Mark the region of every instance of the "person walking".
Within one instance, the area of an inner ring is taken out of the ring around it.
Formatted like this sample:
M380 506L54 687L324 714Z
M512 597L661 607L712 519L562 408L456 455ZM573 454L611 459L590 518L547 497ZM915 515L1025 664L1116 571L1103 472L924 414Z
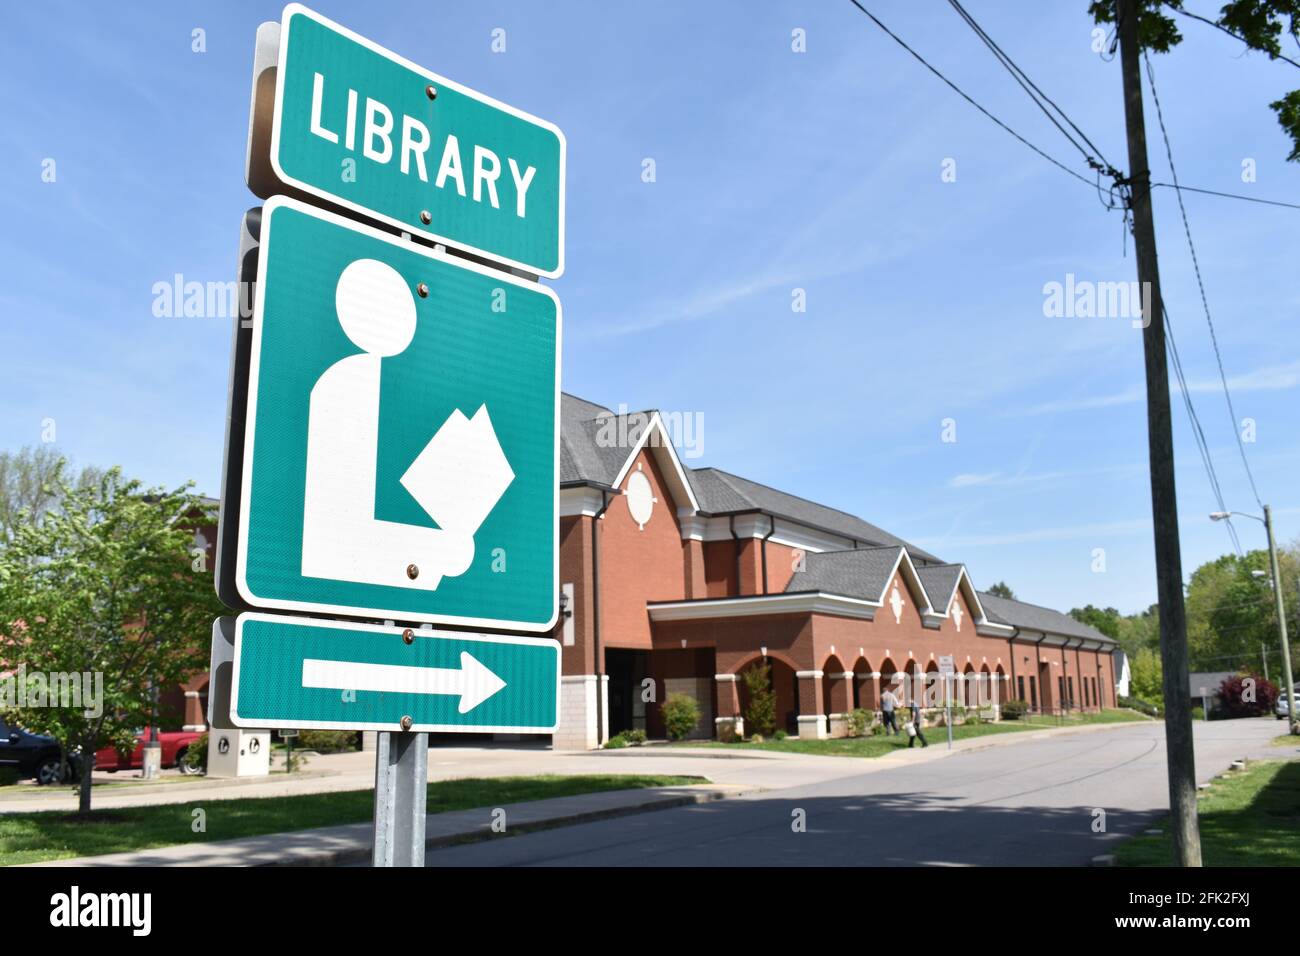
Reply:
M892 690L887 688L881 696L882 724L891 735L898 735L899 729L896 720L896 709L900 701Z
M922 730L922 712L919 703L914 697L911 703L910 708L911 723L909 726L909 749L919 740L923 748L928 747L928 743L924 737Z

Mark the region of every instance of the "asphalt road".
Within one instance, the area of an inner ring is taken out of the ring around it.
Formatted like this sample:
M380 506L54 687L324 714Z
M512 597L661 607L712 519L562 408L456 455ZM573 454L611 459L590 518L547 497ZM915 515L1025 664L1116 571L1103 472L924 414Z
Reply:
M1163 723L1120 726L956 754L946 758L708 804L644 814L433 851L426 856L427 866L540 866L997 865L1083 865L1124 837L1149 826L1168 806ZM1238 757L1287 755L1268 742L1285 727L1270 720L1205 722L1196 726L1197 778L1206 782Z

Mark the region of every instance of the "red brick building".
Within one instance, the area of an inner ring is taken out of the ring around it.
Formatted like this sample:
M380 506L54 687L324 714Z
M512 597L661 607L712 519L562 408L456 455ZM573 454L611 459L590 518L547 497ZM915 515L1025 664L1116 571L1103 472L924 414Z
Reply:
M562 398L560 521L560 575L564 609L554 635L563 645L561 723L553 742L560 748L594 748L619 731L635 728L662 737L661 703L672 693L689 693L700 705L699 737L744 730L741 671L760 659L770 664L779 726L792 734L817 737L844 733L844 714L856 707L874 711L885 687L939 670L938 658L950 654L962 679L956 693L960 702L1025 700L1034 711L1115 707L1114 641L1065 614L977 591L964 565L949 563L857 517L713 468L689 469L679 460L660 417L653 412L620 415L567 394ZM182 714L185 729L205 729L207 674L202 674L163 697L169 713ZM196 541L213 557L215 530Z
M938 657L951 655L958 673L957 700L994 708L1008 698L1024 699L1035 710L1093 710L1115 706L1114 641L1057 611L979 592L964 566L944 561L854 516L713 468L689 469L680 462L658 413L619 414L566 394L562 406L560 564L565 610L555 634L563 645L562 712L556 747L594 747L623 729L638 728L662 736L661 704L671 692L693 695L701 710L700 737L743 729L742 670L761 659L771 666L779 727L806 737L843 733L847 711L875 708L885 687L939 670Z

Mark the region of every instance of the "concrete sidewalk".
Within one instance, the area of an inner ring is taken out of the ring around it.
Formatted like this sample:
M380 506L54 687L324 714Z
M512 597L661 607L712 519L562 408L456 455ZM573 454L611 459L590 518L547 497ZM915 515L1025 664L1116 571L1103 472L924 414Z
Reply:
M603 792L429 815L426 819L426 847L433 849L563 826L714 801L744 793L744 788L703 785ZM320 866L368 862L372 849L372 824L368 822L231 840L189 844L146 850L29 864L42 867L96 866L101 867L176 866ZM496 809L504 810L505 831L497 834L492 829Z

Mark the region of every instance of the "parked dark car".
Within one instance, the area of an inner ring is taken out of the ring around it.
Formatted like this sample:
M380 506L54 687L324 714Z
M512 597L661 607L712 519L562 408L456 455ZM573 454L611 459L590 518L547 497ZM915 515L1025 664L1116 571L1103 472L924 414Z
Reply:
M34 778L40 785L49 785L66 781L76 772L71 760L65 775L61 764L61 749L59 743L53 738L28 732L0 721L0 767L15 767L21 778Z

